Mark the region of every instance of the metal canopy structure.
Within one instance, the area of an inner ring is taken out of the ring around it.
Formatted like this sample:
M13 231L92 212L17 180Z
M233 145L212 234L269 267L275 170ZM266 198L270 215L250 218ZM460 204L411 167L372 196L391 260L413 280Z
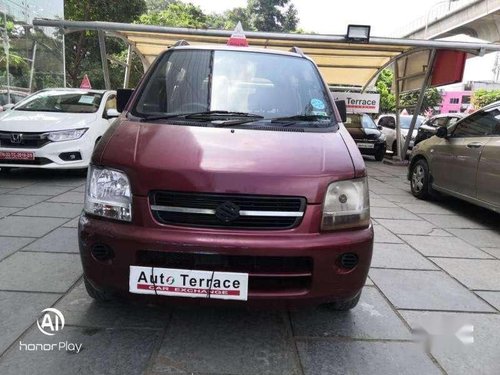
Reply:
M399 108L399 94L407 89L419 89L421 94L415 110L415 114L404 147L400 143L399 117L396 113L398 151L398 155L405 155L423 98L423 94L430 84L432 68L437 50L463 51L471 55L483 55L490 52L500 51L500 44L405 39L370 37L369 43L349 43L345 35L293 34L258 32L244 32L251 46L289 51L291 47L298 47L317 64L326 82L332 84L350 86L362 86L364 91L374 80L383 69L394 64L395 80L396 103ZM108 62L109 57L106 53L105 37L114 37L125 41L129 47L124 83L125 88L128 84L132 52L138 54L145 71L157 56L180 40L185 40L192 44L226 44L228 38L232 35L232 31L222 30L176 28L133 24L35 19L32 25L40 27L57 27L68 33L85 30L93 30L98 32L105 83L109 87ZM409 66L412 74L404 75ZM405 69L401 69L404 62Z

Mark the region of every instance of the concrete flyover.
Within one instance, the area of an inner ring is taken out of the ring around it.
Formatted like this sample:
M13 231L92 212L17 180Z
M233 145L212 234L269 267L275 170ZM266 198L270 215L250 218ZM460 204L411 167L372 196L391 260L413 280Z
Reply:
M491 42L500 42L500 0L458 0L456 4L443 1L442 5L446 7L441 13L439 9L433 15L430 8L426 16L411 24L414 28L402 32L403 37L415 39L432 39L446 37L461 34L465 34L477 38ZM453 5L450 9L450 4Z

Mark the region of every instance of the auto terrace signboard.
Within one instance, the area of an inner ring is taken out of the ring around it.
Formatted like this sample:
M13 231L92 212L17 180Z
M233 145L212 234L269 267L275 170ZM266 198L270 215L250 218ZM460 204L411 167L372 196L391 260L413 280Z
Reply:
M380 94L366 93L338 92L332 92L331 94L335 100L344 100L346 103L346 107L347 113L378 113L380 104Z

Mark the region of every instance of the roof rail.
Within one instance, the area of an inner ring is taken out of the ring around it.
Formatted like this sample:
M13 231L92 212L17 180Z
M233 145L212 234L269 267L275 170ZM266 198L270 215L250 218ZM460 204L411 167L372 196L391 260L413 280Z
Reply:
M191 45L185 40L180 40L176 42L172 47L184 46Z
M304 57L305 55L301 49L298 47L294 46L288 51L294 53L299 54L299 55Z

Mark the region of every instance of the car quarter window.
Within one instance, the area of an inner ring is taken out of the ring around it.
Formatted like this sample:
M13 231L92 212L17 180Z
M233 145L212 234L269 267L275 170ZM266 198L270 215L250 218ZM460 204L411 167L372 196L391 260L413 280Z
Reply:
M111 109L116 109L116 96L114 95L110 95L107 100L105 106L105 108L106 110Z
M464 119L457 124L453 133L453 137L468 137L487 136L493 134L497 128L500 121L500 108L494 108L489 110L484 110L474 114Z
M378 125L380 125L384 127L394 129L395 127L395 121L393 117L391 116L386 116L379 119Z

